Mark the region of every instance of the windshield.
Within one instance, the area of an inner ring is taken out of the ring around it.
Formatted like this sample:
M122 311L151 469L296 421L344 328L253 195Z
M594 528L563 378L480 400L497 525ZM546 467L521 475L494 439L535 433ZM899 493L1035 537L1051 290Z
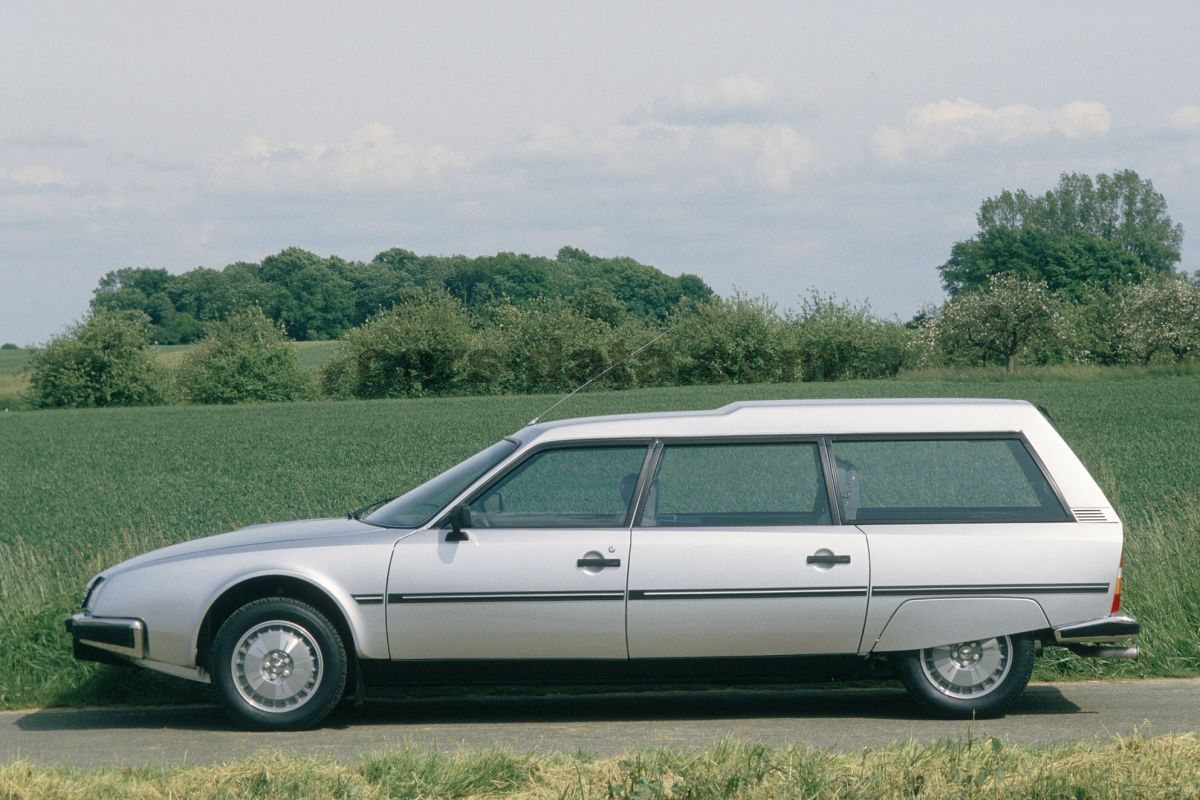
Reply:
M499 463L516 449L517 442L505 439L478 453L437 476L384 505L363 519L365 522L386 527L407 528L419 527L432 517L451 500Z

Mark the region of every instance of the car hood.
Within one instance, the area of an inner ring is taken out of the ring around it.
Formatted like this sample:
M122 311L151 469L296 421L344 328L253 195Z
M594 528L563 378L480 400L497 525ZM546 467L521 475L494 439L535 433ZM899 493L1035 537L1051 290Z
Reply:
M107 576L153 563L208 554L232 549L251 548L309 540L343 536L370 531L379 531L377 527L355 520L340 518L269 523L252 525L235 531L188 541L154 550L117 564L102 573Z

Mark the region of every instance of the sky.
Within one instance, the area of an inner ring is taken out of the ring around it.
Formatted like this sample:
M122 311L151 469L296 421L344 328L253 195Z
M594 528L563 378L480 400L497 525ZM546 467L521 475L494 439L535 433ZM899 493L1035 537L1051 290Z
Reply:
M263 258L290 246L363 261L392 246L438 255L518 252L552 256L565 244L602 256L628 256L672 274L695 273L724 296L739 291L794 309L814 290L903 319L944 298L937 271L955 241L973 236L979 203L1005 189L1045 192L1065 172L1100 173L1129 168L1152 181L1185 231L1181 271L1200 270L1200 265L1200 58L1200 3L1024 2L603 2L407 3L205 2L14 2L0 9L0 342L42 343L82 317L100 277L121 267L162 267L174 273Z

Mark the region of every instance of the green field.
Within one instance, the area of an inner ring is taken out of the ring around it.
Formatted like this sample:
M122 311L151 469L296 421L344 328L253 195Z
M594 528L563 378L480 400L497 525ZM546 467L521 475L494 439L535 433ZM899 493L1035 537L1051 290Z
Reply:
M1053 798L1154 798L1192 800L1200 796L1200 741L1190 734L1041 747L1010 746L996 739L947 741L923 746L903 742L876 750L845 752L798 747L776 748L727 742L694 754L668 750L634 753L618 758L593 759L585 755L544 755L495 752L449 754L408 749L362 756L355 764L341 764L325 759L268 754L229 764L164 768L108 768L92 770L36 767L23 762L0 766L0 796L25 799L83 797L189 798L193 800L236 798L487 798L653 800L676 798L703 800L839 797L843 800L962 800L966 798L1049 800Z
M12 349L8 350L0 350L0 414L7 407L24 407L24 403L20 402L20 396L28 387L27 378L20 373L28 359L29 351L25 349Z
M100 568L151 547L263 521L344 514L347 509L405 489L524 424L554 401L553 397L509 396L420 400L329 402L221 407L169 407L0 414L0 696L0 706L182 701L206 697L201 687L148 674L74 662L61 620L77 605L85 580ZM556 411L554 417L633 411L715 407L737 399L885 396L1015 396L1042 404L1111 497L1126 523L1125 607L1143 621L1143 658L1136 662L1087 662L1056 649L1039 663L1040 676L1151 675L1200 675L1200 376L1061 370L1007 380L997 373L974 372L945 379L669 388L579 395Z

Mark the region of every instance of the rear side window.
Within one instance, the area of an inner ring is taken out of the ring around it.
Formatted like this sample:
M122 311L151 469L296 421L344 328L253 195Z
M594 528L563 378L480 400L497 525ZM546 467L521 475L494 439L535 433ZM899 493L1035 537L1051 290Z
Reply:
M832 446L843 521L863 523L944 522L993 522L1064 521L1070 519L1049 483L1020 438L997 437L991 438L925 438L881 440L834 440Z
M665 444L655 477L648 490L640 525L648 527L713 527L829 524L831 518L818 449L815 443L773 442L767 443L711 444Z
M470 503L474 525L481 527L510 528L600 528L619 527L624 524L647 449L645 445L581 447L546 450L533 454Z

